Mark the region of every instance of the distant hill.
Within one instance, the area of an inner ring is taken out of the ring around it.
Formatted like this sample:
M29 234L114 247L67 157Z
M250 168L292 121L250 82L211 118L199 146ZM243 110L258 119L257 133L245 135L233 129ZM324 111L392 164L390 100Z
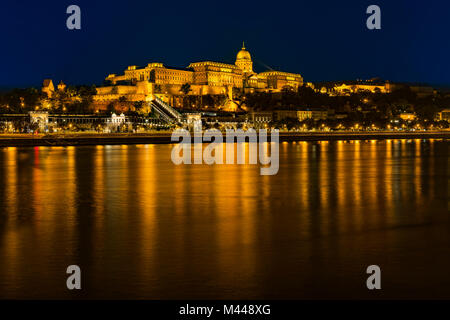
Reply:
M20 89L33 88L40 89L40 86L32 85L26 85L20 86L22 85L19 85L15 86L0 86L0 93L4 93L10 91L14 89Z
M11 90L15 88L14 87L10 87L2 86L4 87L0 86L0 93L3 93Z

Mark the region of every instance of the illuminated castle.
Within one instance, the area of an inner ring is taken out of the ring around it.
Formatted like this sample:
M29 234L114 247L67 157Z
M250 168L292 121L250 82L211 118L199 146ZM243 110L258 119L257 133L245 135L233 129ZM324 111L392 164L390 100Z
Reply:
M286 88L296 91L303 83L302 75L298 74L276 71L268 71L257 74L253 70L253 64L250 52L246 50L244 43L242 48L237 54L235 64L230 64L208 61L192 63L186 68L178 68L168 67L158 62L150 63L145 67L129 66L122 75L111 74L106 77L106 86L97 88L97 95L93 98L97 102L105 102L117 100L122 97L128 101L150 101L155 96L177 106L177 98L186 95L225 95L231 99L232 89L237 88L247 92L261 91L276 92Z

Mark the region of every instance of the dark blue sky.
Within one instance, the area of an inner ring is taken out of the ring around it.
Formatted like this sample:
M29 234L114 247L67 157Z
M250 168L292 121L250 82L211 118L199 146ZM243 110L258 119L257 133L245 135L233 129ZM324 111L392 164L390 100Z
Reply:
M120 73L129 65L143 65L156 61L172 66L186 67L190 62L208 60L233 63L243 39L253 58L256 71L264 71L264 63L272 68L302 74L306 81L319 81L378 77L395 81L424 82L435 84L450 84L450 42L448 38L450 27L450 2L439 0L415 1L406 0L372 1L359 0L285 1L175 1L133 1L98 1L94 0L22 1L5 0L0 3L1 46L0 51L0 86L17 86L40 85L43 78L61 79L70 84L101 83L108 73ZM372 32L366 28L366 8L372 4L380 5L382 12L382 30ZM72 32L66 28L66 8L72 4L80 5L82 13L82 30Z

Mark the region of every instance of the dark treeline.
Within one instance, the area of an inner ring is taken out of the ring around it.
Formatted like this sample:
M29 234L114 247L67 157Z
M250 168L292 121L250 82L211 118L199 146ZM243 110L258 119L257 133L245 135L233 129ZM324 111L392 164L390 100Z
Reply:
M52 110L53 113L59 113L66 112L83 114L93 112L90 108L95 94L96 93L95 86L69 86L63 91L55 90L50 98L39 89L34 88L14 89L0 93L0 113L26 113L35 110Z
M437 94L424 97L420 97L408 87L405 87L386 94L377 92L363 91L347 95L335 96L317 92L311 88L303 86L299 88L298 92L290 90L283 90L280 94L264 93L254 93L244 95L242 99L246 106L259 111L267 111L279 109L288 110L298 110L304 108L325 108L338 113L340 112L353 113L362 112L378 118L389 118L394 117L402 113L416 113L417 117L423 120L433 120L437 112L450 106L450 96L442 93Z

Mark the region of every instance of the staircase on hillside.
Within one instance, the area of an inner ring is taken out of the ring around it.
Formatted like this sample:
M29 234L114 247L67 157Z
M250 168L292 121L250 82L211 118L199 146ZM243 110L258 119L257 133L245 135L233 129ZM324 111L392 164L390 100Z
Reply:
M161 118L167 122L174 122L181 121L182 117L182 115L177 111L169 105L160 99L156 97L151 102L151 107L159 114Z

